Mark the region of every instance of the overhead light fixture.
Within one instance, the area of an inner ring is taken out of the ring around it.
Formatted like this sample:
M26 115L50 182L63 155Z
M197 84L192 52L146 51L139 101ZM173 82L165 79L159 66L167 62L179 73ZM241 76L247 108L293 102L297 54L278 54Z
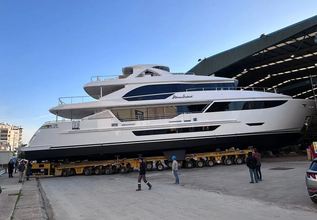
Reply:
M293 54L289 57L294 58L296 56Z

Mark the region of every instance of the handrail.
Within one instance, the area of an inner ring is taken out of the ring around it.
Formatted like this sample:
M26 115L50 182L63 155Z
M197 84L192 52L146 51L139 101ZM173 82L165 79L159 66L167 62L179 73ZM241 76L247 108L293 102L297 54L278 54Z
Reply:
M58 105L71 104L78 103L82 103L91 101L95 101L95 99L93 97L89 96L71 96L67 97L60 97L58 100ZM79 102L75 102L75 100L79 100ZM65 101L67 100L71 100L69 102Z
M98 75L94 76L91 76L91 77L90 81L92 82L97 81L112 80L118 79L120 77L117 75Z

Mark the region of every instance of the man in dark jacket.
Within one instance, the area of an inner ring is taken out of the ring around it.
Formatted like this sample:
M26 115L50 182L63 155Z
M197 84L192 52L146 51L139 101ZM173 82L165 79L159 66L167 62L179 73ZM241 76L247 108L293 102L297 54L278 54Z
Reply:
M8 164L8 170L9 178L12 178L13 176L14 164L13 160L10 160Z
M26 180L28 181L30 176L32 175L32 165L31 161L28 161L26 167Z
M146 175L145 177L146 171L146 163L143 158L139 158L140 167L139 171L138 182L138 189L137 187L136 191L141 191L141 182L142 178L145 184L146 183L148 186L150 191L152 187L152 186L150 182L146 180Z
M25 165L25 161L23 160L21 160L18 166L19 176L19 183L23 183L24 181L24 177Z
M256 168L257 162L255 158L252 153L253 152L249 152L247 157L246 160L246 164L249 169L251 181L250 183L254 183L254 180L257 184L258 182L258 181L256 173Z
M256 166L256 170L257 178L259 181L262 181L261 165L261 155L256 148L255 150L254 148L254 156L257 162Z

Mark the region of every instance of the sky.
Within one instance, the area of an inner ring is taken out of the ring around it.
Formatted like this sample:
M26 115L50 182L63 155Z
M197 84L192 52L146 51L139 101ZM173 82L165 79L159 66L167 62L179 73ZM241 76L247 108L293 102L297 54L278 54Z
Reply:
M89 82L91 76L100 75L116 75L120 74L122 67L137 64L161 64L169 66L172 72L186 72L197 64L198 59L208 57L259 37L263 33L267 34L310 17L317 15L317 0L311 0L197 0L74 0L0 0L0 121L24 127L23 140L26 144L33 134L45 121L54 120L55 116L49 113L49 109L57 105L59 97L68 96L86 95L83 89L83 85Z

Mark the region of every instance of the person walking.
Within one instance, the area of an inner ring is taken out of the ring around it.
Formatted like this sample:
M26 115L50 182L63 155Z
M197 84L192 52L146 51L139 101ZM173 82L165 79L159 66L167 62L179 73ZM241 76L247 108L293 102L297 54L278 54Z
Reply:
M254 152L254 156L257 162L256 165L256 174L259 181L262 181L261 166L261 155L255 147Z
M139 158L139 168L140 166L139 170L138 183L138 189L137 187L136 191L141 191L141 181L143 178L144 183L147 184L149 190L151 190L152 186L150 182L148 180L147 182L146 175L146 163L143 158Z
M176 159L176 157L174 154L172 157L173 162L172 163L172 172L175 178L175 184L179 184L178 168L178 163Z
M14 164L14 172L17 173L19 162L20 161L16 158L15 157Z
M25 165L25 161L23 160L21 160L18 166L19 178L19 183L25 182L24 181L24 177Z
M32 175L32 165L31 161L28 161L26 167L26 179L28 182L30 175Z
M258 183L258 181L256 173L256 164L257 162L255 158L252 153L253 152L249 152L247 157L246 160L246 164L249 169L250 176L251 180L250 183L254 183L254 182Z
M8 164L8 170L9 178L13 178L14 164L14 163L11 159Z

